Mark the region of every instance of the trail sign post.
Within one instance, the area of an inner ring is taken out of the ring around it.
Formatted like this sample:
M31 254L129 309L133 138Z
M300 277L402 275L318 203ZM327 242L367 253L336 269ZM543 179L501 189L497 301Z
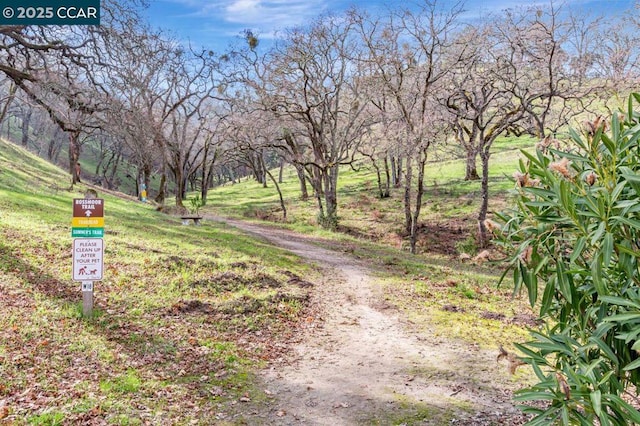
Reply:
M83 315L90 318L93 314L94 282L103 279L103 264L104 243L102 238L104 234L104 200L96 198L73 199L72 238L74 236L72 254L73 262L72 273L74 281L81 281L81 286L83 297Z

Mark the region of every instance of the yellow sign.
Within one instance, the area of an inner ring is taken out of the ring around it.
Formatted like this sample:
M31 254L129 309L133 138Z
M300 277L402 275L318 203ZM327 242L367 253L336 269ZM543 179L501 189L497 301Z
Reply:
M91 218L87 217L72 217L72 227L104 227L104 218L102 217Z

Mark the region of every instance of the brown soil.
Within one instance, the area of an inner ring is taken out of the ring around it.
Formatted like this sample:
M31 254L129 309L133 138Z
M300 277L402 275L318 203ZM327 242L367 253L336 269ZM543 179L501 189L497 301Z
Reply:
M306 261L316 264L322 272L322 279L311 287L312 299L321 315L310 318L303 335L288 350L289 355L273 361L262 374L266 402L251 407L252 414L243 413L249 424L280 425L355 425L367 424L476 425L516 425L524 423L524 416L515 408L511 398L515 384L505 365L497 363L498 350L489 351L465 343L447 340L412 328L400 313L385 303L367 266L343 253L318 247L310 239L290 232L233 220L225 220L229 224L293 252Z

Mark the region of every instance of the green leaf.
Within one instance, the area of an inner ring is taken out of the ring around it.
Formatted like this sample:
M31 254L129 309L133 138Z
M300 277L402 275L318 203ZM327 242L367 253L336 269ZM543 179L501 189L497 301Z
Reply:
M539 314L542 317L546 315L549 311L552 304L555 293L555 286L550 283L546 283L544 291L540 309Z
M610 232L606 232L604 237L602 250L603 254L603 265L606 269L609 265L612 257L614 243L613 236Z
M632 256L636 257L640 257L640 251L637 251L625 246L625 245L620 244L616 243L615 245L616 249L620 252L626 253Z
M531 392L526 392L522 391L524 392L519 393L512 398L516 401L523 401L544 400L548 400L550 401L555 399L555 395L548 392L541 391Z
M599 226L595 232L592 236L591 241L591 245L596 245L597 243L602 237L605 231L605 222L600 222Z
M602 278L603 273L602 272L602 264L601 255L595 257L592 261L591 268L592 280L596 291L599 296L605 296L608 292L606 286Z
M614 216L610 219L613 221L617 221L620 222L637 229L640 229L640 221L620 216Z
M589 342L595 345L599 348L601 352L603 352L612 363L617 366L619 362L618 356L614 353L610 346L603 340L599 338L590 337Z
M605 394L604 399L612 402L614 404L607 404L609 405L613 405L624 408L624 414L626 418L625 420L629 420L631 424L640 424L640 412L630 405L617 395L613 394Z
M556 270L557 281L560 292L566 300L570 303L572 302L572 292L570 287L569 282L565 274L564 268L562 263L558 263Z
M614 141L606 135L603 131L603 127L600 127L594 136L594 140L596 140L596 137L600 139L607 150L611 155L614 155L616 150Z
M594 413L599 417L601 416L602 412L602 395L600 390L596 390L590 393L590 397L593 409L594 409Z
M560 181L559 190L560 194L560 198L563 206L571 216L575 215L575 205L571 196L568 184L565 180Z
M585 144L582 139L581 135L572 127L569 129L569 133L571 137L571 138L582 150L586 151L587 149L586 145Z
M616 296L604 296L600 297L601 301L606 303L612 305L624 306L634 308L640 310L640 304L629 299Z
M520 274L527 289L528 294L529 298L530 304L533 307L537 301L537 290L538 292L537 284L537 280L534 274L531 273L531 271L527 270L525 266L521 263L520 266Z
M639 367L640 367L640 358L639 358L625 366L623 369L623 370L628 371L635 369Z
M514 288L513 294L516 295L520 292L521 288L522 281L522 277L519 268L514 268L513 274Z
M624 181L619 182L614 189L611 194L611 203L615 203L622 192L627 183L627 182L623 180Z
M633 313L628 313L618 314L612 315L604 319L604 321L611 322L620 322L620 323L632 321L640 321L640 312L637 312Z
M570 258L570 263L575 263L576 259L580 256L585 246L586 242L586 238L584 237L579 237L575 245L572 252Z
M617 113L614 113L612 117L611 125L612 137L613 141L617 141L620 140L620 125L619 118Z
M540 167L544 167L544 166L540 160L535 156L527 151L523 149L521 149L520 152L532 162L530 163L532 163Z

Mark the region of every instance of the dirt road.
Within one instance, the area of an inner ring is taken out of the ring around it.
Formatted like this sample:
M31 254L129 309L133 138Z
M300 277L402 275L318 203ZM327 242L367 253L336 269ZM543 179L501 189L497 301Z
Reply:
M497 351L485 350L463 343L448 341L411 329L410 324L402 320L398 311L385 303L377 291L374 279L368 267L340 252L320 248L307 238L290 232L227 219L228 224L265 239L277 246L287 249L309 262L315 263L323 272L322 281L314 283L313 298L320 306L323 318L315 322L298 344L291 348L291 358L274 364L263 373L265 391L270 395L269 403L254 415L252 424L287 425L360 425L364 424L485 425L517 425L524 421L513 405L510 394L514 384L505 366L496 362Z

